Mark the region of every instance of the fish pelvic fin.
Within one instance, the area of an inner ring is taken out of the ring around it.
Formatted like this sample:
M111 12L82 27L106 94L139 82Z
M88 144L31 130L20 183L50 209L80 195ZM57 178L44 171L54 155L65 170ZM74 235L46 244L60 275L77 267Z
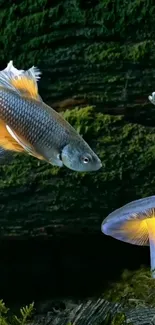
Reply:
M9 133L4 122L1 119L0 122L0 147L1 147L5 150L19 152L24 152L24 148L23 147L19 145L19 143L13 138L12 137Z
M13 61L10 61L7 65L7 66L4 70L0 71L0 87L9 89L15 92L19 95L23 97L34 99L39 101L43 101L42 100L38 92L38 87L37 82L40 78L40 74L41 74L40 70L36 67L32 66L30 69L26 70L20 70L16 69L13 65Z

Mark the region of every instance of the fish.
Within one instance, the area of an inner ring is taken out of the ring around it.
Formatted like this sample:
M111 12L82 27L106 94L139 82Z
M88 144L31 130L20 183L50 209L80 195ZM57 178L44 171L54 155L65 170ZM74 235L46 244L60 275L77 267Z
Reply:
M39 94L38 87L38 81L40 78L41 72L37 67L33 66L27 70L19 70L14 67L12 59L5 69L0 72L0 145L3 149L10 150L21 153L26 153L40 160L44 160L54 166L60 167L64 166L72 170L80 172L97 171L102 167L102 163L100 159L83 138L73 127L70 123L63 118L61 114L56 111L45 103Z

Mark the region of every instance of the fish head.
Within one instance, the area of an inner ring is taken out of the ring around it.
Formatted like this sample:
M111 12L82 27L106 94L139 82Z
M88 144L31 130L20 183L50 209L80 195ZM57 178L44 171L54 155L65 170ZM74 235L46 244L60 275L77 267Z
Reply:
M61 155L61 159L64 165L70 169L75 171L82 172L86 172L95 171L99 170L102 166L101 160L99 158L88 145L85 141L81 141L77 142L73 142L66 145L62 150Z

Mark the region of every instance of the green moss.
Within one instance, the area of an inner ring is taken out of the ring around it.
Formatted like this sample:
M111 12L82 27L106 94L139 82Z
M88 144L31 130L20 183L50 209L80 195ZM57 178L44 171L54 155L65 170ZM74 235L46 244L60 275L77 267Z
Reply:
M86 1L76 0L53 1L52 3L46 0L39 0L34 3L28 0L18 1L16 4L11 1L1 1L0 24L1 31L0 40L1 47L0 48L1 68L4 68L9 60L13 59L18 68L27 68L33 65L38 65L43 72L43 78L39 84L40 92L43 98L51 103L58 100L74 96L81 96L87 98L89 104L95 104L104 112L106 102L115 109L119 108L124 105L122 98L122 94L126 81L126 74L131 71L128 84L128 106L133 107L134 102L141 98L142 93L147 100L152 84L155 57L154 46L154 25L155 23L154 6L150 6L148 2L135 0L126 4L120 0L116 4L111 0ZM138 103L138 107L141 108L141 103Z
M104 322L100 325L125 325L127 324L126 321L126 317L124 313L120 312L118 313L114 316L113 316L109 313L106 318ZM128 323L129 325L133 325L130 323L130 324Z
M154 306L155 302L155 280L151 278L151 272L144 268L139 269L139 270L134 272L124 271L120 280L118 283L113 283L107 291L106 293L105 291L105 296L108 300L118 302L126 306L145 306L149 305Z
M151 40L146 40L148 41L143 41L126 47L126 51L125 56L127 59L128 60L130 60L135 63L137 62L146 60L149 57L151 57L153 46L154 48L155 42Z
M16 155L16 158L10 164L0 165L0 215L1 235L8 234L26 234L37 235L41 226L48 232L49 227L59 230L60 224L76 228L77 231L84 227L89 231L96 230L100 231L100 225L103 219L112 211L128 202L136 199L154 194L155 190L155 171L154 167L155 149L154 140L155 132L154 128L142 126L125 122L122 116L115 116L105 115L99 112L97 113L94 107L86 107L81 109L77 108L63 113L65 117L83 136L102 160L103 166L99 172L85 173L74 172L64 167L60 168L53 167L47 163L39 161L35 158L22 155ZM83 217L78 220L81 214Z
M111 325L125 325L126 323L126 318L124 314L122 313L118 313L113 319L111 322Z

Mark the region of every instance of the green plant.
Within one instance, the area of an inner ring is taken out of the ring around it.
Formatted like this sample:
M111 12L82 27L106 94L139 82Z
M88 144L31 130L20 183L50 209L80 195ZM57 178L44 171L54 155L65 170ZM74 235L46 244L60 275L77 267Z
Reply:
M34 303L32 303L28 306L26 306L22 308L20 308L20 314L19 316L15 315L9 315L9 307L8 309L3 301L4 300L0 300L0 325L26 325L32 316L32 315L34 311Z
M142 268L134 272L131 272L127 270L124 271L121 278L117 283L113 283L108 290L104 293L104 297L110 301L117 302L118 302L126 306L133 306L154 305L155 301L155 283L154 279L151 278L150 270L143 268Z

